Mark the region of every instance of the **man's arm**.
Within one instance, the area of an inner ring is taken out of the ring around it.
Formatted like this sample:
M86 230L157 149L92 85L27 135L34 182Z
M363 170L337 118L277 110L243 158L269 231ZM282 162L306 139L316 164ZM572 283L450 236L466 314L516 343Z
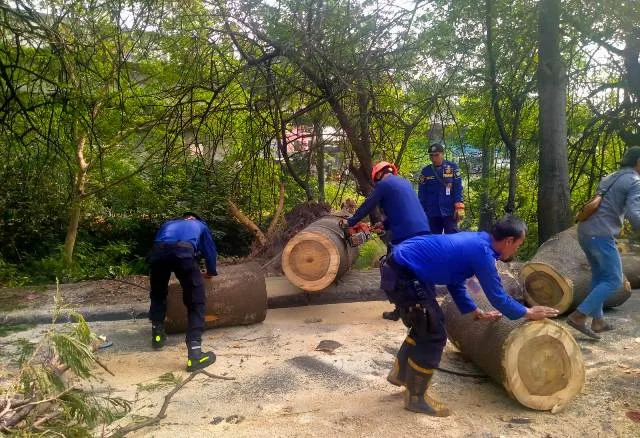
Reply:
M508 295L504 290L498 273L494 263L487 266L482 266L477 270L476 275L485 294L491 305L512 320L521 318L527 314L527 308Z
M211 276L215 276L219 274L217 274L216 263L217 253L215 245L210 231L207 226L203 224L203 229L200 236L200 242L202 246L201 250L204 256L207 270L207 275Z
M359 222L367 215L373 210L380 201L382 197L382 182L378 182L362 205L358 208L352 216L347 219L348 226L351 227Z
M640 231L640 180L635 179L627 195L625 206L626 214L627 218L631 224L634 231Z
M477 307L474 301L469 295L466 287L464 283L458 283L456 284L447 285L447 289L448 289L451 295L454 302L458 308L461 314L464 314L476 311Z

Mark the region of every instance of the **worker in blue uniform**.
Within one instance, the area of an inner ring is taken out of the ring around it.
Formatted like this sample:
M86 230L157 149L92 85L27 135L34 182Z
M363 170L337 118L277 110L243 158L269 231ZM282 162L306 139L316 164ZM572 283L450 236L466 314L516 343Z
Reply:
M433 143L429 148L429 155L432 163L422 169L419 182L418 195L421 204L428 218L432 234L449 234L458 232L458 222L464 218L465 208L463 200L463 191L461 174L457 164L444 159L444 147L438 143Z
M371 176L374 186L372 191L364 202L346 221L347 226L352 227L373 211L378 205L381 209L384 217L382 224L391 244L394 245L414 236L428 234L430 232L427 218L409 181L397 175L397 167L391 163L384 161L378 163L373 167Z
M373 167L371 177L374 187L364 203L345 221L344 226L351 227L355 225L378 206L381 208L384 218L381 226L385 231L385 238L387 245L387 252L394 245L414 236L430 234L427 218L409 181L397 175L397 167L393 164L386 161L380 161ZM396 321L399 319L399 308L392 311L383 312L383 318Z
M183 302L187 309L188 325L186 335L187 353L187 371L193 371L204 368L215 362L216 357L213 352L202 352L201 343L201 336L204 329L204 318L206 298L203 276L207 278L217 275L216 263L217 251L210 230L197 214L190 212L185 212L181 219L172 220L164 223L156 234L153 247L148 257L150 268L150 306L149 315L152 325L152 348L157 349L163 348L166 337L164 324L167 308L168 285L171 273L174 272L183 290ZM205 257L206 273L202 274L200 270L198 260L201 255Z
M381 284L383 288L400 309L403 321L410 331L398 353L395 364L387 379L393 384L406 387L404 400L405 408L412 411L437 416L449 416L450 410L426 394L435 369L438 367L447 338L444 325L444 315L436 300L435 284L446 284L454 302L462 314L472 313L475 319L496 319L504 315L511 319L524 318L534 320L557 316L559 311L550 307L538 306L527 308L509 296L503 289L495 264L498 259L508 262L524 241L527 227L522 220L513 216L506 216L492 227L491 232L464 232L447 235L431 235L414 237L396 245L383 263ZM465 280L475 275L489 301L497 310L484 312L478 308L466 290Z

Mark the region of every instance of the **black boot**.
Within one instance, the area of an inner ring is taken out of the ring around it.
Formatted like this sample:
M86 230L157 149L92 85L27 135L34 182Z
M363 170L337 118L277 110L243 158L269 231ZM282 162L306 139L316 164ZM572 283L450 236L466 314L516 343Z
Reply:
M188 354L187 367L187 371L194 371L206 368L208 366L214 363L216 359L216 355L212 352L208 352L204 353L201 350L201 342L197 341L187 341Z
M388 373L387 380L390 383L396 386L405 386L406 384L407 373L409 353L413 345L415 345L415 341L408 336L407 337L401 346L397 354L392 370Z
M388 373L387 377L387 381L393 385L398 387L406 385L405 384L405 382L401 379L399 375L400 373L400 365L398 360L396 357L392 370Z
M405 409L415 412L422 413L433 416L442 417L446 417L450 415L450 410L444 405L433 399L426 393L433 375L433 369L423 369L424 372L416 370L413 366L407 366L407 376L406 387L404 395L404 399Z
M166 339L166 334L163 322L152 322L152 349L160 349L164 346Z

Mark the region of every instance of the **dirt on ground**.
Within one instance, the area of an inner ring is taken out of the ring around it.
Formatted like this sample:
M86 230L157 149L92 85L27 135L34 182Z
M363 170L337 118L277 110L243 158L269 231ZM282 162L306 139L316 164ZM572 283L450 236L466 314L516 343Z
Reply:
M137 302L149 302L149 280L147 276L139 275L126 277L121 279L107 279L55 285L35 286L30 286L18 288L0 288L0 312L31 309L53 306L57 290L60 294L65 304L72 307L106 305L127 305Z
M510 399L502 387L485 377L466 377L441 371L436 374L431 394L449 406L454 414L447 418L433 418L403 410L402 390L386 382L385 377L392 364L395 353L405 335L403 324L380 319L381 312L388 309L388 302L338 304L269 310L266 321L255 325L214 329L205 332L203 344L217 353L217 362L208 369L212 372L235 380L222 380L199 375L175 394L168 407L166 416L158 425L142 429L127 436L141 437L210 436L256 437L363 437L418 436L465 437L640 437L640 425L631 418L640 408L640 295L636 292L625 306L606 314L617 330L605 334L600 342L593 342L575 333L586 365L586 383L582 392L560 413L533 411ZM95 392L123 397L133 402L133 412L112 425L104 432L156 415L172 386L164 382L167 372L178 378L186 378L183 335L171 335L163 351L152 351L148 321L91 322L93 331L110 337L114 345L99 352L100 359L116 376L98 370L99 379L91 383ZM480 376L484 374L448 343L441 366L444 370ZM40 327L0 339L0 357L4 362L14 354L12 345L18 338L37 339Z

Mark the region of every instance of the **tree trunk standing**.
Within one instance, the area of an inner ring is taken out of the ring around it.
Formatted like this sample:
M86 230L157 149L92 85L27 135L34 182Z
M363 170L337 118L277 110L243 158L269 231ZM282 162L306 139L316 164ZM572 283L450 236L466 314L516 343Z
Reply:
M82 132L78 137L76 141L76 156L78 168L76 174L76 178L74 186L74 191L72 197L69 222L65 238L63 253L64 262L67 267L72 264L74 249L78 231L81 212L82 212L82 203L85 193L85 189L89 164L84 159L84 147L86 142L87 136L86 132Z
M492 165L493 149L487 140L486 130L483 136L482 155L482 166L481 171L482 191L480 197L480 205L479 230L484 231L489 231L493 223L494 211L493 201L491 199L489 191L490 187L489 181Z
M540 138L538 184L538 204L537 209L539 242L542 243L555 234L569 227L572 221L569 195L568 172L566 108L566 73L560 51L560 17L561 5L560 0L543 0L539 1L538 29L539 57L537 71L538 78Z
M509 173L508 199L505 208L505 213L513 213L515 210L515 197L517 185L517 151L516 147L518 131L520 112L519 108L515 109L512 125L511 134L508 135L499 105L499 98L495 55L493 49L493 0L486 0L486 6L485 17L487 62L489 73L491 96L491 105L499 133L504 144L509 153L509 160L510 164Z
M324 150L323 127L319 119L313 121L313 134L314 148L316 155L316 167L318 186L318 202L322 203L325 202L325 163Z

